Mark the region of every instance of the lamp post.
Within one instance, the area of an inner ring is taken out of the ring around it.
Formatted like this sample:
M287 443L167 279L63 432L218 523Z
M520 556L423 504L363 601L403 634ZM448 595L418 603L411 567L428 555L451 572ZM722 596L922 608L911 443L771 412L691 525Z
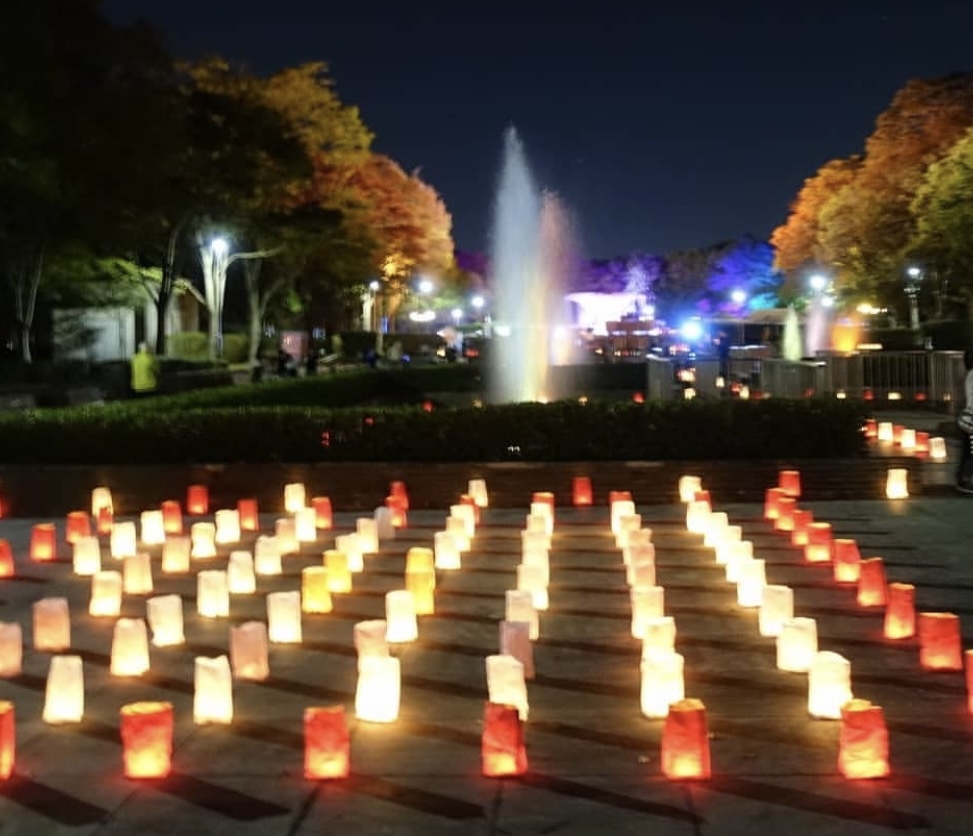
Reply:
M210 325L210 350L215 359L222 356L223 348L222 318L227 272L229 261L229 245L224 237L215 237L208 245L204 268L205 294L210 307L211 320Z
M922 277L922 269L916 266L909 266L906 271L905 289L909 301L910 309L910 327L912 331L919 332L918 292Z

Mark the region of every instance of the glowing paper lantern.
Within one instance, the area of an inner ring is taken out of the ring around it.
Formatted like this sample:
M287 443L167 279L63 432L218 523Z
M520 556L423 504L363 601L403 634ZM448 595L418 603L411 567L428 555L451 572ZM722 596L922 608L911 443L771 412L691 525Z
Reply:
M842 538L835 538L832 542L833 564L833 572L835 581L845 583L855 583L859 581L861 557L856 541L852 539Z
M379 541L377 524L374 518L356 518L356 532L360 549L362 554L376 554L379 550Z
M527 590L507 590L505 594L505 620L527 622L530 626L529 634L532 641L537 640L539 636L539 616L533 602L533 595Z
M535 674L532 644L530 638L530 624L526 622L501 621L499 628L499 649L501 654L515 658L523 667L523 674L525 679L533 679Z
M549 599L547 587L547 574L543 567L533 564L522 564L517 566L517 590L526 590L531 593L535 609L541 611L547 610L549 606Z
M80 656L68 655L52 657L46 682L45 701L42 718L47 724L75 723L82 722L84 711L84 681L82 660Z
M698 500L694 499L688 503L686 515L686 528L690 533L701 535L705 533L706 528L711 511L710 506L708 501Z
M96 529L98 534L103 535L109 535L113 529L113 515L110 509L102 507L99 512L96 519Z
M122 566L123 570L123 588L125 593L134 595L149 594L153 591L153 582L150 555L143 553L124 557Z
M702 489L701 477L693 475L683 475L679 477L678 488L680 501L685 504L693 500L696 493Z
M529 706L523 666L514 656L499 654L486 657L486 671L489 697L489 701L516 707L522 721L528 720Z
M624 550L628 548L631 534L637 531L641 528L642 519L640 514L634 514L621 517L618 523L618 530L615 535L616 547Z
M140 517L141 539L142 543L146 545L160 545L165 542L166 535L163 515L161 510L147 510L142 512Z
M774 521L778 519L779 515L779 508L780 500L786 497L785 492L781 489L776 487L767 489L765 493L764 511L763 513L764 519Z
M726 580L732 583L738 583L741 573L741 567L754 559L753 554L753 545L752 541L746 540L742 540L733 544L728 553L726 562L724 567Z
M0 780L6 780L12 775L15 759L15 712L13 703L9 701L0 701Z
M8 623L0 622L0 678L8 678L21 675L22 670L23 644L22 629L19 623Z
M801 497L801 486L800 471L796 470L779 470L778 486L786 496L796 498Z
M51 597L38 600L33 604L32 611L34 649L41 651L50 651L57 652L69 648L71 643L71 631L68 599L63 597Z
M684 656L673 651L660 650L643 654L641 662L641 677L640 704L643 715L650 718L663 718L668 714L670 705L684 698Z
M877 440L881 443L891 444L894 440L894 427L892 422L879 422L877 429Z
M190 531L191 543L191 556L195 559L210 559L217 557L216 540L216 527L214 523L206 522L197 522L192 524Z
M808 527L808 541L805 547L805 560L812 563L817 562L827 562L831 560L832 527L830 523L824 522L813 522Z
M239 542L241 538L241 527L239 515L237 509L220 509L215 512L215 525L214 540L216 544L234 544Z
M190 568L190 563L192 543L191 538L187 536L169 536L163 545L162 552L162 572L168 574L180 574L187 573Z
M348 568L352 573L364 571L364 557L361 539L357 533L358 532L341 535L335 537L335 549L345 554L346 556Z
M318 529L331 529L333 525L333 513L332 504L330 498L326 496L318 496L311 499L312 507L315 512L315 524Z
M390 723L397 719L399 711L401 684L400 662L396 657L365 656L360 658L355 700L356 718L367 722Z
M888 736L882 708L864 699L853 699L842 706L838 764L840 773L847 779L869 779L886 777L890 774Z
M148 623L152 633L152 644L158 647L177 646L185 644L183 606L182 597L177 593L149 598L146 603Z
M457 570L461 568L461 555L453 535L446 531L442 531L434 533L434 568L442 570Z
M767 637L776 637L780 635L784 623L794 618L793 591L790 587L781 585L766 585L763 589L758 621L760 635Z
M90 616L117 617L120 613L123 589L123 583L122 574L117 571L99 571L92 576L89 606L89 612Z
M575 507L587 507L593 505L593 492L591 480L588 476L575 476L572 481L572 502Z
M654 547L641 547L632 555L632 560L626 568L626 582L631 587L651 587L656 585L656 568L654 552Z
M488 701L485 706L481 751L482 774L487 777L507 777L525 774L528 764L523 732L523 723L517 707L512 705L503 705Z
M841 707L852 699L851 682L851 664L845 657L830 651L819 651L814 658L808 672L808 710L811 716L822 719L841 719Z
M793 529L791 533L791 541L792 545L804 547L808 542L808 529L813 522L813 512L809 510L799 509L795 509L793 513Z
M284 486L284 508L287 513L293 514L306 505L306 493L304 483L291 483Z
M894 639L908 638L916 633L915 595L915 588L913 584L897 583L890 583L887 588L887 602L883 630L885 638Z
M229 594L253 594L256 590L256 581L253 557L249 552L241 550L230 552L227 568L227 581Z
M274 536L276 540L280 555L297 554L300 550L300 543L297 537L296 524L294 518L278 518L275 522Z
M354 627L354 644L360 665L363 658L370 656L389 657L389 648L387 638L387 622L383 620L367 620L356 623Z
M610 508L615 502L626 501L632 501L633 497L630 491L619 491L610 491L608 497L608 503Z
M382 505L374 510L373 517L379 542L384 541L395 539L395 528L392 510Z
M434 593L435 589L435 573L433 569L409 571L405 572L405 589L412 594L416 615L432 615L435 611Z
M471 539L474 537L476 521L475 516L476 510L474 505L462 504L450 505L450 517L463 519L466 536Z
M705 502L710 512L712 512L712 504L710 491L706 489L700 489L694 496L693 501Z
M858 584L857 601L860 606L885 606L887 599L887 583L883 559L879 557L863 559L860 563L860 574Z
M469 550L471 546L470 536L467 533L467 529L466 522L462 519L451 515L446 520L446 525L445 530L453 539L457 547L461 553Z
M403 643L415 641L418 637L415 601L412 593L407 590L392 590L385 595L387 631L386 638L389 643Z
M304 613L328 613L332 611L332 602L331 595L328 589L328 579L327 570L322 566L313 566L302 569L302 576L301 606Z
M206 515L209 511L209 494L207 486L198 484L188 486L187 490L186 509L188 514L192 516L201 516Z
M929 453L930 459L935 460L942 461L946 459L947 455L945 439L942 437L933 437L929 439Z
M889 468L887 472L886 495L887 499L901 499L908 498L909 494L908 487L908 470L905 468Z
M147 701L125 704L120 711L120 729L123 748L124 777L131 779L163 778L170 774L174 723L172 704L167 702L154 702Z
M902 430L899 443L903 451L914 451L916 448L916 432L914 429L902 427Z
M299 543L312 543L316 541L317 537L316 514L313 508L305 507L297 510L294 514L295 535Z
M552 527L550 519L546 515L532 513L527 515L525 531L527 533L543 536L546 549L550 548L551 542Z
M194 665L194 700L193 705L195 724L228 724L232 722L233 712L232 679L228 657L224 655L217 657L196 657Z
M397 499L397 501L401 503L405 510L408 510L410 506L408 495L404 481L395 480L390 483L389 494Z
M269 675L269 642L267 626L263 621L249 621L230 628L230 658L233 676L237 679L259 681L265 680Z
M661 586L649 585L647 586L635 586L630 591L630 599L632 611L632 622L631 631L634 638L644 639L646 624L649 620L664 617L664 590Z
M610 508L610 521L612 534L617 535L620 525L621 518L625 516L633 516L636 512L636 507L634 502L630 499L619 499L612 502Z
M273 576L282 574L282 564L281 553L278 540L276 536L259 535L254 542L253 568L255 573L262 576Z
M728 561L734 545L742 540L742 527L738 525L728 525L724 531L722 538L714 550L715 560L718 565L725 565Z
M797 509L797 501L791 497L781 496L778 502L778 515L775 521L775 530L788 533L792 532L794 528L794 514Z
M57 556L56 529L54 523L40 523L32 526L29 550L30 559L37 562L47 562L55 560Z
M91 535L76 539L73 545L73 572L79 576L89 576L93 575L101 570L101 555L100 542L97 536Z
M708 779L711 774L711 765L708 729L704 704L699 699L683 699L670 705L664 724L661 745L661 768L664 775L671 780Z
M111 652L110 673L115 676L139 676L150 669L147 629L143 619L119 618L114 625L113 638Z
M703 533L704 539L703 543L705 547L715 548L722 539L723 535L729 524L728 515L724 512L711 512L705 522Z
M763 593L766 583L765 561L760 558L747 561L743 561L740 565L740 572L737 587L737 601L739 606L747 608L761 607Z
M965 666L965 675L967 694L967 709L969 713L973 714L973 650L968 650L964 652Z
M349 593L352 589L352 574L349 568L347 555L343 552L333 549L324 551L324 563L327 573L329 591L334 594Z
M468 480L467 493L474 501L478 508L487 508L489 505L489 499L486 481L482 479L475 478Z
M166 535L181 535L183 531L183 523L181 506L179 502L174 500L167 500L162 503L161 508L163 519L163 527Z
M205 570L199 572L197 576L197 611L200 616L210 618L225 617L229 616L229 596L227 572L223 570Z
M675 651L676 627L674 618L664 615L645 619L642 640L642 659L653 653L667 653Z
M810 669L818 652L818 646L816 622L813 618L798 617L782 623L776 645L778 670L803 673Z
M923 431L916 431L915 436L915 452L921 456L924 455L928 455L930 451L930 433Z
M311 780L329 780L346 778L350 770L350 737L343 705L324 707L307 707L304 712L304 777Z
M626 545L623 549L623 559L626 564L632 562L633 553L637 551L644 555L646 550L650 552L653 560L655 555L655 549L652 539L653 533L651 528L643 527L636 530L632 530L627 533L628 541Z
M91 493L91 516L96 519L99 517L100 512L104 509L112 516L114 513L113 501L110 488L102 486L93 489Z
M237 501L237 512L241 531L254 532L258 531L260 527L258 501L254 498L242 498Z
M268 624L268 635L271 642L297 644L302 642L301 595L299 591L280 591L269 593L266 597Z
M87 511L73 511L68 513L66 517L65 534L66 543L74 545L81 538L91 536L91 521Z
M15 573L15 569L12 550L8 541L0 538L0 578L4 578L13 577Z
M959 617L953 613L939 612L920 612L918 618L918 632L920 648L920 665L925 670L954 670L958 671L963 669L962 646Z

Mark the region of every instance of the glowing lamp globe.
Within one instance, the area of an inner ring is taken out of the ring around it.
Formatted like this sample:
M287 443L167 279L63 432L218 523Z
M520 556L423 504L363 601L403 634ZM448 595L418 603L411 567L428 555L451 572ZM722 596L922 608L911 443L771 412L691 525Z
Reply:
M434 534L434 564L436 569L445 570L457 570L461 568L461 555L453 535L446 531L439 531Z
M256 581L253 557L249 551L238 550L230 553L227 566L227 576L228 590L230 594L253 594L256 590Z
M803 617L796 617L781 624L776 646L778 670L801 673L809 671L818 653L817 627L815 619Z
M394 657L365 656L359 659L359 667L355 698L355 711L357 719L367 722L390 723L397 719L399 711L401 683L400 661Z
M851 687L851 664L845 657L830 651L819 651L814 658L808 672L808 711L811 716L821 719L841 720L841 708L853 698Z
M263 681L269 677L269 640L267 626L263 621L249 621L230 628L230 663L233 677L240 680Z
M302 579L301 604L303 612L313 614L330 613L333 608L331 596L328 586L328 577L326 568L322 566L311 566L303 568L301 575Z
M56 528L53 523L40 523L33 526L31 532L29 551L30 559L37 562L48 562L57 559L57 541Z
M918 632L920 648L920 666L926 670L938 670L959 671L963 669L962 646L959 617L953 613L939 612L921 612L918 616Z
M289 483L284 486L284 508L287 513L293 514L300 509L306 507L306 491L303 483Z
M572 502L575 507L590 507L593 503L593 492L591 480L588 476L575 476L572 481Z
M294 514L294 525L295 537L299 543L311 543L315 542L317 538L316 513L312 507L305 507L297 510Z
M679 477L678 490L680 500L683 504L687 504L694 499L696 493L702 489L701 477L694 475L683 475Z
M304 777L310 780L334 780L348 777L350 770L350 735L343 705L323 707L309 707L304 709Z
M534 678L535 672L533 657L533 647L530 637L530 624L526 622L501 621L499 627L499 646L500 654L510 656L516 659L523 667L524 678L528 680Z
M485 661L489 698L491 702L515 706L522 721L528 720L529 708L523 664L513 656L499 654L487 656Z
M215 524L214 540L216 544L237 544L241 538L241 526L238 509L221 509L216 511L214 516Z
M161 503L161 511L163 518L163 527L166 535L181 535L183 532L183 526L182 511L180 503L174 500L168 500Z
M123 583L122 574L117 571L98 571L92 577L89 604L89 615L97 617L116 617L120 614L123 590Z
M123 749L124 777L131 779L152 779L165 778L171 770L171 763L174 721L172 704L167 702L152 702L147 701L125 704L120 711L120 731Z
M82 721L84 713L84 680L82 658L75 655L52 656L46 682L45 699L42 718L45 723L52 724L77 723Z
M646 625L650 620L664 617L664 587L650 585L648 586L636 586L630 589L630 600L632 612L632 618L631 631L634 638L643 639L645 635Z
M195 484L187 487L186 508L187 514L191 516L202 516L208 514L209 510L209 491L206 485Z
M163 544L166 538L166 534L163 514L161 510L147 510L142 512L140 518L141 540L144 545L151 546L155 546Z
M354 573L360 572L364 570L364 553L362 547L362 542L360 537L356 532L343 535L338 535L335 539L335 548L346 555L349 570Z
M137 553L137 554L125 557L122 563L123 589L126 594L135 595L150 594L153 590L153 582L150 556L145 553Z
M522 590L507 590L505 594L505 613L504 620L527 622L530 626L530 639L535 642L539 637L539 617L533 601L533 596L530 591Z
M887 472L886 491L886 497L891 500L904 499L909 497L908 484L908 470L905 468L889 468Z
M855 540L846 538L835 538L832 542L833 564L833 572L834 580L840 583L857 583L860 576L861 555Z
M385 595L387 631L386 638L389 643L405 643L415 641L418 637L418 628L414 595L408 590L392 590Z
M852 699L841 707L841 728L839 742L838 768L843 777L852 780L882 778L890 775L888 734L882 708L864 699Z
M216 540L216 528L215 523L205 522L196 522L190 527L191 549L191 555L193 559L211 559L217 557Z
M523 730L523 722L516 706L499 704L489 701L485 704L481 750L481 764L482 774L486 777L516 777L526 773L528 766Z
M223 570L205 570L199 572L197 576L197 611L200 616L207 618L214 618L227 617L229 613L229 594L227 572Z
M231 671L228 657L223 655L216 657L196 657L194 663L194 690L193 711L194 721L197 725L214 724L231 724L233 717L233 700Z
M276 536L259 535L254 542L253 571L256 575L265 576L274 576L282 574L282 559L278 540Z
M348 564L348 557L344 552L334 549L324 551L324 564L327 574L329 592L336 594L350 593L352 589L352 573Z
M861 560L857 596L857 601L860 606L870 607L885 606L887 601L887 582L883 558L876 557Z
M280 591L267 593L266 600L268 627L268 637L271 642L283 644L301 644L302 638L301 592L296 591Z
M9 701L0 701L0 781L9 779L13 771L15 760L15 751L16 729L14 704Z
M801 484L800 471L796 470L780 470L778 476L778 486L785 496L796 498L801 497Z
M760 635L767 637L778 637L783 629L783 625L794 618L794 600L793 591L790 587L782 585L766 585L763 589L758 621Z
M71 647L71 630L68 599L63 597L50 597L39 600L33 604L32 611L34 649L40 651L59 652Z
M237 501L237 512L241 531L252 532L259 531L260 527L258 500L254 498L242 498Z
M113 638L111 650L110 672L113 676L128 677L140 676L150 668L147 628L144 619L119 618L114 625Z
M641 677L640 702L642 714L649 718L662 718L668 715L670 705L684 699L684 656L673 651L654 651L642 657L641 664Z
M100 542L97 536L79 537L73 544L73 572L79 576L91 576L101 570L101 553Z
M190 536L168 536L162 548L162 572L166 574L183 574L189 572L190 567L192 542Z
M915 585L903 583L889 583L887 590L887 600L883 631L885 638L892 639L910 638L915 635L916 629L915 594Z
M711 764L708 729L704 704L699 699L684 699L670 705L664 724L661 745L661 768L664 776L670 780L705 780L711 777Z
M91 536L91 519L86 511L72 511L67 514L65 528L65 539L67 543L73 545L81 538Z
M315 512L315 524L318 529L331 529L333 525L333 513L332 504L330 498L325 496L312 497L311 506Z
M152 644L157 647L179 646L185 644L183 609L182 597L178 593L152 597L146 601L147 618L152 634Z

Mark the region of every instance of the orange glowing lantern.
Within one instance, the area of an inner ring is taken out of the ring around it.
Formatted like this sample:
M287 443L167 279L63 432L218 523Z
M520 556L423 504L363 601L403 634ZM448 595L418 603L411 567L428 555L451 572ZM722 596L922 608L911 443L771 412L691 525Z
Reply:
M162 569L163 573L179 574L189 572L190 564L192 541L189 536L175 535L167 538L162 548Z
M887 601L887 582L883 558L876 557L862 560L860 564L860 572L858 584L857 602L861 606L885 606Z
M324 707L307 707L304 712L304 777L313 780L325 780L347 778L350 770L350 737L343 705Z
M303 613L328 613L332 611L332 601L330 592L328 588L328 576L327 569L323 566L310 566L302 569L302 589L301 602Z
M523 723L516 707L487 701L485 705L481 752L482 760L482 774L487 777L506 777L523 775L527 770L528 766L526 750L524 743Z
M575 476L572 481L572 502L575 507L587 507L593 505L593 490L591 480L588 476Z
M385 505L391 514L391 523L394 528L404 528L407 524L407 504L401 500L403 498L393 495L388 495L385 500Z
M389 494L390 495L397 498L402 504L405 510L408 511L410 506L405 484L403 481L393 481L390 483Z
M146 701L123 705L120 711L121 733L125 777L132 779L163 778L170 773L174 722L172 703Z
M953 670L958 671L963 669L960 624L959 617L953 613L937 612L919 612L918 630L920 649L920 666L927 670Z
M845 583L853 583L858 582L860 575L861 556L856 541L852 539L842 538L835 538L832 542L833 570L834 581Z
M895 446L901 446L904 429L903 425L893 424L893 435L892 439Z
M632 502L632 495L630 491L609 491L608 505L611 506L617 502Z
M312 497L311 506L314 510L316 527L320 529L331 529L333 525L333 513L332 504L330 498L326 496Z
M163 528L166 535L181 535L183 531L183 523L181 506L179 502L175 500L167 500L161 503L161 509L163 520Z
M915 440L915 452L921 456L928 455L930 452L930 433L925 431L916 431Z
M13 702L7 701L0 701L0 780L7 780L12 775L15 759L15 714Z
M462 506L472 507L473 511L472 515L474 526L480 524L480 515L481 517L480 507L472 496L467 494L464 494L459 497L459 504Z
M813 522L813 512L809 510L795 509L793 516L793 529L791 533L791 541L792 545L804 547L808 544L808 528Z
M186 509L189 515L196 516L207 515L209 508L209 494L207 485L196 484L188 486L187 491Z
M51 523L41 523L33 526L31 533L29 553L31 560L39 562L48 562L56 559L56 526Z
M864 431L866 439L871 440L877 439L878 433L878 424L877 420L873 418L870 418L866 420Z
M778 487L782 490L785 496L796 498L801 497L801 488L800 471L796 470L783 470L779 472Z
M810 563L819 562L829 562L831 558L832 530L831 524L826 522L813 522L808 527L808 541L805 547L805 560Z
M778 515L774 522L775 530L787 533L791 533L794 528L794 515L797 509L797 502L794 498L781 495L778 501Z
M779 515L779 506L780 500L786 496L785 492L779 487L766 489L765 496L763 519L774 521L778 519Z
M66 521L66 532L65 536L66 542L73 545L81 538L91 536L91 523L89 515L86 511L72 511L67 514Z
M98 534L105 535L109 535L113 529L113 513L111 509L103 506L98 511L96 519L96 527Z
M664 725L661 746L661 765L663 774L671 780L700 779L707 779L711 776L710 753L707 723L704 704L700 700L691 698L677 701L670 706Z
M0 622L0 678L7 678L21 675L22 670L23 650L23 642L22 629L19 623L8 623Z
M842 705L838 766L842 776L848 779L867 779L887 777L890 771L889 760L888 734L882 708L864 699L853 699Z
M89 614L93 616L116 617L120 614L123 589L123 583L122 574L117 571L99 571L92 576L89 609Z
M255 532L259 530L260 526L258 504L256 498L244 498L237 501L237 511L239 520L239 524L241 531Z
M15 569L12 550L8 541L4 539L0 539L0 578L4 578L13 577L15 573Z
M884 637L891 639L898 639L912 637L915 633L915 588L913 584L897 583L890 583L887 589L887 603L884 624Z

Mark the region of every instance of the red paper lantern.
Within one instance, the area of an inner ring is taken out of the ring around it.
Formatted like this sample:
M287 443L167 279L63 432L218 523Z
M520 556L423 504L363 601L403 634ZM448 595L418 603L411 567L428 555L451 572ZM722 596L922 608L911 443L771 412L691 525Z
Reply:
M31 560L39 562L47 562L55 560L57 555L56 544L56 526L51 523L40 523L33 526L31 534L29 552Z
M697 699L684 699L671 704L664 723L661 745L661 765L663 774L671 780L700 779L708 779L711 774L710 753L707 722L704 703Z
M833 563L833 572L835 581L844 583L859 582L861 557L856 541L852 539L842 538L835 538L832 543Z
M615 501L632 501L632 495L630 491L610 491L609 493L608 502L610 507Z
M864 431L866 439L873 440L877 439L877 420L873 418L868 418L866 422Z
M915 452L920 455L927 455L930 451L930 433L926 431L917 431L916 435Z
M473 496L466 494L464 494L459 497L459 504L473 507L474 523L477 526L480 522L480 507L476 502Z
M812 563L827 562L831 561L832 526L828 522L813 522L808 527L807 533L808 541L805 547L805 561Z
M813 512L809 510L799 509L795 509L793 513L793 529L791 533L791 541L792 545L803 547L807 545L808 541L808 529L813 521Z
M489 777L506 777L523 775L527 770L528 764L523 732L523 724L516 706L487 702L485 706L481 751L482 763L482 775Z
M551 492L540 491L532 493L531 504L535 503L548 504L553 510L555 506L555 495Z
M72 511L67 514L65 537L67 543L72 544L76 543L80 538L91 536L91 523L89 515L86 511Z
M889 773L888 736L882 708L862 699L853 699L842 706L838 765L840 773L847 779L869 779L887 777Z
M181 506L179 502L175 500L167 500L162 502L161 507L163 518L163 529L166 535L181 535L183 531L183 523Z
M16 737L14 704L9 701L0 701L0 780L7 780L11 776L15 761L15 743Z
M797 470L783 470L779 472L779 478L778 487L783 491L785 495L794 498L799 498L801 495L801 487L800 472Z
M779 506L780 500L786 496L783 490L777 487L767 489L765 493L764 514L764 519L771 520L777 520L779 516Z
M244 498L237 501L237 508L241 531L247 531L254 532L259 531L260 526L258 502L255 498Z
M896 446L901 446L903 431L904 428L903 425L893 424L893 444Z
M645 399L644 395L641 391L637 391L633 393L632 398L633 402L637 404L643 404Z
M887 599L887 582L883 559L879 557L863 559L860 563L860 572L858 584L857 601L859 605L868 607L875 606L885 606Z
M920 648L920 666L927 670L953 670L958 671L963 669L961 633L959 617L953 613L933 612L924 612L919 614L918 629Z
M192 516L199 516L206 515L209 510L209 499L208 486L197 484L195 485L190 485L187 489L186 512Z
M694 497L694 501L701 502L705 502L710 509L712 509L711 495L709 490L700 490L695 492Z
M326 496L312 497L311 503L315 513L315 524L317 529L331 529L333 526L333 513L332 504L330 498Z
M897 583L890 583L887 588L887 601L884 625L884 637L891 639L898 639L912 637L916 632L915 600L915 588L913 584Z
M574 507L586 507L593 505L593 493L592 484L590 478L586 476L575 476L572 482L572 499Z
M322 780L346 778L350 770L350 737L343 705L323 707L307 707L304 713L304 777L313 780Z
M8 541L0 538L0 578L13 577L15 574L15 569L12 550Z
M390 509L391 513L391 521L393 528L401 528L407 526L407 503L402 502L402 497L391 495L386 498L386 507Z
M794 515L797 509L797 502L794 498L781 495L778 501L778 516L775 521L775 530L788 533L793 532L794 526Z
M405 510L408 511L410 506L405 484L403 481L392 481L390 484L389 494L401 499Z
M113 526L113 512L111 508L103 506L98 509L96 526L98 534L103 535L108 535L112 532Z
M124 771L126 778L164 778L170 773L173 733L173 704L166 702L137 702L122 706L120 713Z

